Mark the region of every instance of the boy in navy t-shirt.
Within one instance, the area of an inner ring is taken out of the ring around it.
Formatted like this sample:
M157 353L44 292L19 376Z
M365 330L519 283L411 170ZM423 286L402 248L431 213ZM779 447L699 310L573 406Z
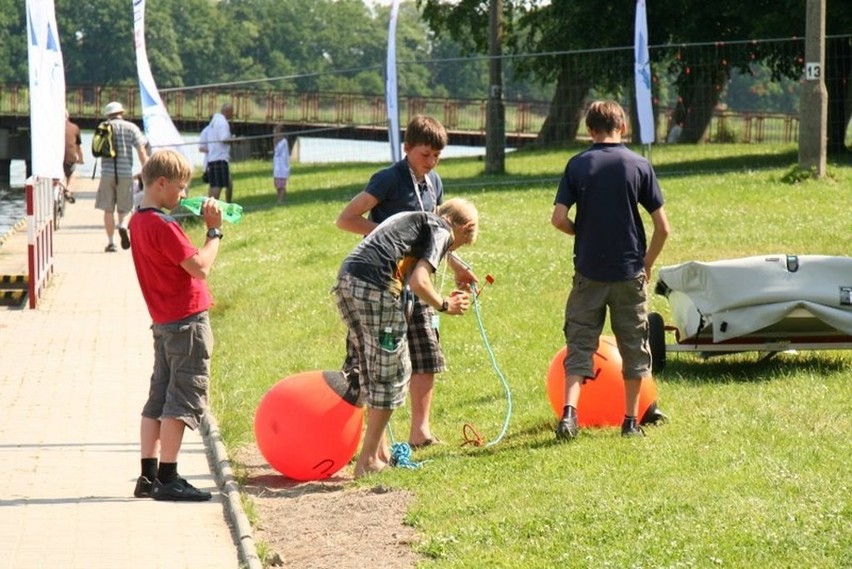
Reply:
M565 312L564 330L568 351L565 361L565 407L556 431L557 440L570 440L578 435L576 409L583 379L594 377L593 360L608 308L612 327L623 362L626 400L622 436L644 436L637 418L641 380L651 377L651 357L648 341L647 286L653 266L669 233L669 226L663 207L663 198L653 168L647 160L626 148L621 140L628 128L623 109L614 101L598 101L591 104L586 116L586 126L593 140L592 147L570 159L558 187L551 222L558 230L575 237L573 252L575 273ZM639 210L640 206L650 214L654 229L648 245ZM574 221L567 216L572 207L577 207Z

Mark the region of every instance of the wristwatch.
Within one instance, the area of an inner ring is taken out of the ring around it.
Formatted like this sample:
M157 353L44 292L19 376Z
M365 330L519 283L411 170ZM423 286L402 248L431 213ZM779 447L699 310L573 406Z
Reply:
M218 228L209 228L206 235L208 239L213 239L217 238L219 239L223 238L223 235L222 231Z
M445 312L447 311L449 307L449 303L447 299L445 297L443 300L442 298L442 303L441 307L436 310L439 312Z

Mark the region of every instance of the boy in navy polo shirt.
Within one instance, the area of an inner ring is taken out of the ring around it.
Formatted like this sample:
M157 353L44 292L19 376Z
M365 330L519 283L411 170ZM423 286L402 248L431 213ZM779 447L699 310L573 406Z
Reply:
M623 362L622 370L625 383L625 416L621 431L623 436L645 436L637 420L641 380L651 377L651 357L648 341L647 287L653 266L670 231L663 206L664 200L653 168L647 160L626 148L622 142L627 126L624 111L618 103L611 101L598 101L591 104L586 115L586 125L593 141L592 147L570 159L558 187L551 222L558 230L575 237L573 253L575 273L565 312L564 330L568 351L565 361L565 406L555 434L558 440L571 440L578 435L576 409L584 379L594 377L593 358L605 321L608 307L612 327ZM654 229L648 245L638 206L650 213ZM568 215L574 205L577 211L573 221Z
M343 209L335 223L340 228L366 237L381 223L395 214L412 211L435 212L444 201L442 181L435 169L448 140L447 132L441 123L432 117L417 115L407 126L404 139L404 159L373 174L364 190L355 196ZM408 337L413 370L409 388L411 404L411 418L408 442L415 450L441 441L432 433L430 417L435 386L435 374L445 371L446 364L438 332L436 315L433 309L415 295L409 324ZM446 264L453 272L457 286L467 289L478 280L472 270L454 255L448 255ZM342 369L352 383L357 383L359 371L357 359L351 341L347 338L347 355Z

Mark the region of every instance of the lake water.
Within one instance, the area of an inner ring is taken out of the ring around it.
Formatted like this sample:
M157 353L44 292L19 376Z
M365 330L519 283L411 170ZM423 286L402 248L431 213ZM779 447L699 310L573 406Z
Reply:
M390 162L390 150L387 142L382 142L321 138L299 137L299 163L333 163L354 162L375 163ZM24 192L25 178L25 165L23 161L13 161L10 172L12 189L8 192L0 191L0 235L4 234L25 215ZM92 131L82 132L82 145L85 163L75 169L75 176L92 177L95 161L91 155L91 147ZM475 147L450 145L442 153L442 158L473 156L484 156L485 152L484 147ZM186 153L194 166L201 166L203 155L197 149L198 133L183 135L186 142Z

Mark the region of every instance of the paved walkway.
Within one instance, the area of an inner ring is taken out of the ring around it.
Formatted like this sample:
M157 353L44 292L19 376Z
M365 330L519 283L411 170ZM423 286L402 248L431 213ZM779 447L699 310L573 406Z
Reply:
M145 399L153 358L150 323L128 251L105 254L106 237L102 227L102 212L95 210L92 180L74 180L79 191L76 204L69 205L62 227L55 235L55 273L36 310L0 308L0 508L0 568L234 569L241 566L259 567L249 532L214 422L207 436L187 430L179 462L180 473L195 485L214 492L214 499L205 503L169 503L133 498L132 492L139 469L138 431L140 410Z

